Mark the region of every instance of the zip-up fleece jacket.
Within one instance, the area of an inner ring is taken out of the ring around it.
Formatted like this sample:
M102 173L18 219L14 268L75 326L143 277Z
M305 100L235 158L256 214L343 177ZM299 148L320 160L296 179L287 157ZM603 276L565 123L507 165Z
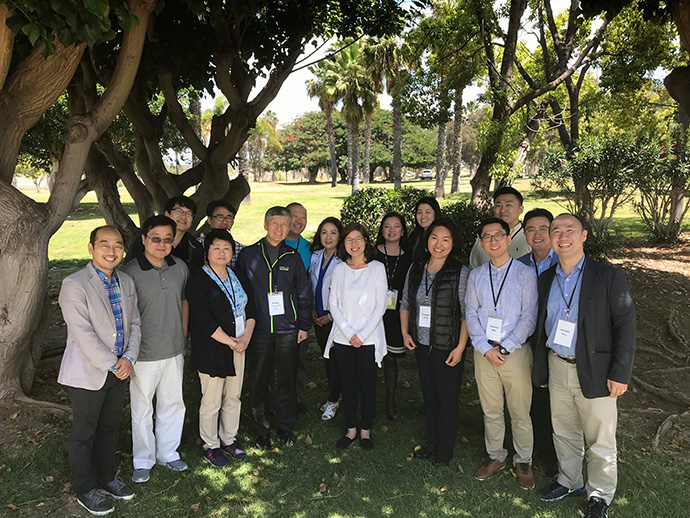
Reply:
M299 253L283 241L280 245L278 259L271 265L262 243L264 239L252 245L246 247L240 252L235 269L244 274L249 281L248 288L252 290L256 319L255 333L265 334L270 333L285 334L298 332L299 330L308 331L312 324L312 296L309 278ZM283 293L284 315L269 316L268 293L277 291Z

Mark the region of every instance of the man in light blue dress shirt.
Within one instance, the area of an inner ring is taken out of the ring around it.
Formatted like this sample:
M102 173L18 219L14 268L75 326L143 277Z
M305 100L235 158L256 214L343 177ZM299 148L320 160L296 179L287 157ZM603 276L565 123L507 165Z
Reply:
M488 458L475 474L476 479L484 481L506 466L508 451L504 448L505 428L505 404L509 409L515 454L513 461L516 471L518 484L524 489L533 489L535 480L531 468L533 444L533 433L530 411L532 388L530 376L532 359L531 349L525 346L536 325L537 313L537 277L534 270L511 257L508 250L511 242L510 228L506 222L497 218L491 218L480 224L479 235L481 245L491 260L470 272L466 294L466 322L475 352L474 357L475 373L481 405L484 414L485 440Z

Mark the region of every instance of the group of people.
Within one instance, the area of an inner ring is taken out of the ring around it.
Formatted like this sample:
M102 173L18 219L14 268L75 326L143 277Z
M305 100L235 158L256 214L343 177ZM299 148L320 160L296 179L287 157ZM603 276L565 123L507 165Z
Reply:
M271 428L280 442L291 446L306 384L306 358L311 327L323 355L328 387L320 418L330 421L342 406L346 430L335 446L348 449L357 439L363 451L375 448L371 433L375 414L377 367L384 367L387 417L395 421L398 361L407 349L414 352L425 409L426 442L413 456L444 466L452 459L459 425L459 405L467 346L472 347L475 377L484 418L485 460L473 476L485 481L507 465L505 406L510 417L517 483L524 489L534 489L532 458L535 446L557 458L558 474L554 482L537 493L544 502L587 493L589 518L605 517L617 487L616 398L628 389L634 356L636 327L634 306L627 281L620 271L584 255L587 233L577 216L532 209L522 220L523 196L511 186L494 192L494 217L480 223L468 266L460 260L461 238L454 222L443 216L435 198L420 198L415 208L415 226L408 235L404 215L392 211L383 217L374 240L360 223L343 224L333 216L321 221L311 244L303 237L308 211L299 203L270 208L264 216L265 237L248 247L237 243L230 232L237 210L223 200L209 203L206 224L196 238L190 233L196 210L194 201L181 195L168 201L163 215L149 217L127 254L126 264L117 271L125 251L123 235L113 226L94 229L88 247L93 260L82 270L64 279L59 299L69 334L58 381L69 388L75 422L69 445L70 466L79 503L96 516L114 510L104 495L130 500L135 494L115 473L115 435L130 377L134 482L145 483L156 463L181 472L188 468L178 452L185 412L182 388L185 344L190 338L191 362L200 382L199 431L206 461L218 468L247 456L237 439L244 372L249 379L251 412L259 448L272 447ZM587 484L582 476L583 459L587 468Z

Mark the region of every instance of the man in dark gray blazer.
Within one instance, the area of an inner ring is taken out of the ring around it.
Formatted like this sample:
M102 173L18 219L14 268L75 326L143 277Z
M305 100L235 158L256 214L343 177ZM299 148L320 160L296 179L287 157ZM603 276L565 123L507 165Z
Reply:
M93 259L85 268L65 278L59 296L59 301L67 328L67 341L57 381L68 388L73 411L73 428L69 443L69 460L73 481L73 488L81 505L94 515L100 516L112 512L115 507L103 497L104 493L117 499L130 500L135 494L116 475L116 435L124 402L128 377L138 356L140 341L140 320L134 283L128 275L114 271L123 258L125 240L115 227L106 226L95 229L91 234L88 249Z
M559 258L559 264L543 273L539 279L539 307L537 327L532 341L534 348L533 382L537 387L549 386L555 450L558 458L560 472L555 483L539 491L540 498L546 502L586 492L589 500L586 518L605 518L617 487L617 451L616 447L617 397L625 393L631 378L636 342L636 322L635 309L627 280L620 270L585 256L582 247L588 235L578 218L569 214L561 214L551 223L550 232L552 245ZM587 482L585 486L582 472L583 454L587 468Z

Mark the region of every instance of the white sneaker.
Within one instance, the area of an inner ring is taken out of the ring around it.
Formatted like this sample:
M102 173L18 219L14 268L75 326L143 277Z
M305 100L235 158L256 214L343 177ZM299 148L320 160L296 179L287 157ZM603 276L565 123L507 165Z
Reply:
M323 415L322 413L321 419L325 421L333 418L336 412L339 407L340 402L333 403L327 402L324 406Z

